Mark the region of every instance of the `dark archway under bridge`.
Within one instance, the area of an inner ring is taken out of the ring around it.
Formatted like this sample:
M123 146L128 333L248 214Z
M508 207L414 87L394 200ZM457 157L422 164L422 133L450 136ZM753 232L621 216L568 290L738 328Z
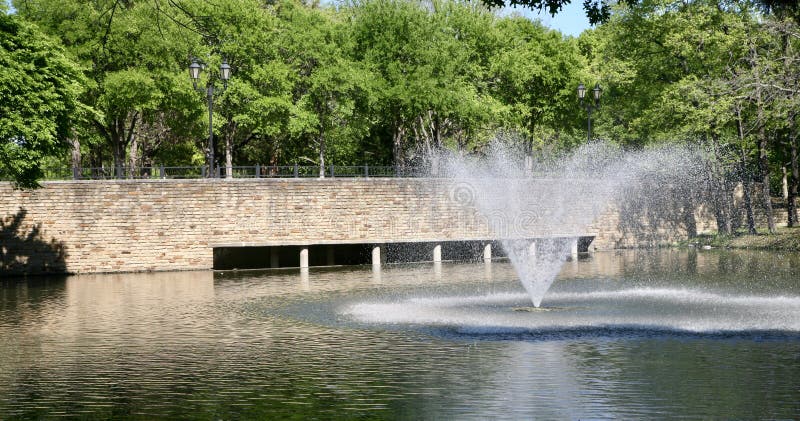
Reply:
M402 242L384 243L310 244L270 245L239 245L229 246L221 245L214 247L214 270L220 270L314 267L347 265L390 264L420 262L454 261L469 262L503 259L508 258L499 240L455 240L449 241ZM575 253L587 253L593 237L583 237L577 239ZM306 261L302 259L306 249ZM440 249L437 255L437 245ZM527 239L532 242L537 240Z

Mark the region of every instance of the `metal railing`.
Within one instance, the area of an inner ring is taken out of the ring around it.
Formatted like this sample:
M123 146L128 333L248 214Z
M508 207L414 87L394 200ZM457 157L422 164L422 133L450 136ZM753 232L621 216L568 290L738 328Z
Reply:
M216 167L213 174L208 174L208 166L163 166L141 167L49 167L43 169L45 181L70 180L158 179L176 179L229 178L226 167ZM231 178L241 179L276 178L320 178L320 167L315 165L298 165L282 166L254 165L252 166L237 166L231 167ZM368 165L352 166L339 166L331 165L326 167L322 175L327 178L353 178L420 177L422 173L410 169L393 166L372 166ZM0 176L0 180L8 181L7 177Z

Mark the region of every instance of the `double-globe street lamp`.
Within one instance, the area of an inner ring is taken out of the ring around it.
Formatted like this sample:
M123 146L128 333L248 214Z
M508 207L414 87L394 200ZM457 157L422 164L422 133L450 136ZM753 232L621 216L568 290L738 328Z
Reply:
M209 150L208 157L209 177L215 177L216 173L214 170L214 161L213 120L213 109L214 81L212 77L209 77L207 83L207 99L209 115L209 133L208 146ZM195 89L197 89L197 84L203 65L194 57L189 67L189 72ZM231 68L225 58L219 68L219 76L223 83L224 90L227 88L227 83L231 74Z
M594 101L584 101L586 93L586 86L581 82L578 86L577 91L580 104L586 108L588 117L588 130L587 137L588 141L592 141L592 124L591 119L592 111L599 109L600 99L602 94L602 90L598 82L592 90L593 98Z

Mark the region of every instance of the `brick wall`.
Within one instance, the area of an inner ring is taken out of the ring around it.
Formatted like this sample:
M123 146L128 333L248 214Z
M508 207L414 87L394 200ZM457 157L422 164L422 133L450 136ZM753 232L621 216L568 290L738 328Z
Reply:
M1 273L71 272L75 273L100 272L205 269L212 268L213 246L348 243L378 243L394 241L420 241L454 239L480 239L489 237L486 225L473 210L465 209L454 203L445 184L437 181L413 179L274 179L270 180L191 180L47 182L42 189L31 191L13 190L8 183L0 183L0 224Z
M491 215L482 216L472 207L475 191L463 191L464 186L434 179L311 179L99 181L47 182L42 189L31 191L14 190L9 183L0 183L0 275L14 273L70 272L75 273L204 269L213 267L213 247L434 241L491 239L489 226L502 228L501 237L559 237L597 234L593 249L654 245L686 236L682 220L673 212L665 212L661 220L651 213L636 214L636 209L613 208L597 219L601 210L584 201L594 186L537 179L536 186L515 198L526 212L509 216L500 205ZM508 196L503 185L495 189Z

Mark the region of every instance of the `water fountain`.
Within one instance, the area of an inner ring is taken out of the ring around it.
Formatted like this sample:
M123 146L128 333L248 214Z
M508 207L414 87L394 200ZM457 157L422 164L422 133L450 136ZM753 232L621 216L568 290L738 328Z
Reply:
M701 188L705 176L702 155L685 147L660 147L630 152L600 142L583 146L570 155L526 166L524 158L501 146L493 146L484 158L472 159L450 156L441 157L441 169L447 175L455 199L483 214L507 254L514 273L508 273L508 288L484 293L480 290L426 291L401 297L352 302L339 310L358 323L418 326L464 335L564 336L605 333L618 334L665 332L671 334L707 334L711 332L789 332L794 336L800 329L800 300L797 296L776 294L771 290L758 294L752 292L745 279L734 279L735 287L702 288L692 276L668 280L634 278L633 282L617 277L611 282L600 277L583 282L571 281L548 293L567 260L576 235L586 230L612 203L623 208L634 202L663 204L678 201L676 208L685 207L685 196ZM532 240L525 231L524 224L534 221L551 228L542 239ZM517 278L526 291L522 294L512 278Z
M452 184L451 189L462 204L474 207L487 221L491 231L503 246L534 306L538 308L570 252L576 247L577 236L586 232L589 227L608 207L610 203L622 201L623 194L636 191L633 201L645 194L652 195L664 194L660 189L646 191L640 187L647 183L696 185L702 161L697 153L686 148L670 147L653 148L634 152L625 152L615 146L599 142L586 145L565 156L542 159L535 163L530 158L507 147L507 143L495 142L481 159L469 159L451 154L437 157L438 161L444 162L443 171ZM533 223L538 227L548 227L546 232L533 233L543 239L533 240L526 226Z

